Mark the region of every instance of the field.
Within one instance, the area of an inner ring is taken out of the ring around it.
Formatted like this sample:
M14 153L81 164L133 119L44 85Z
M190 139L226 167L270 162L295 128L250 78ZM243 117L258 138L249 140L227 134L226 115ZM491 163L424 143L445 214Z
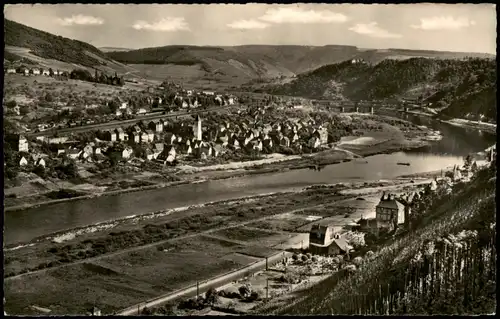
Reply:
M312 222L305 216L296 216L299 214L297 213L293 214L287 214L266 220L252 223L247 226L268 230L275 231L275 230L279 231L283 231L294 232L298 228Z
M137 74L144 77L149 80L162 81L167 78L176 82L182 82L184 87L193 89L214 90L222 90L230 88L234 88L242 84L247 82L249 78L238 76L234 77L227 74L217 74L207 73L200 64L191 65L159 64L152 65L146 64L130 64L128 66L138 71L130 72L131 75Z
M111 313L142 300L148 299L195 283L243 266L254 261L254 259L241 257L237 261L233 254L243 248L242 246L205 237L197 237L185 242L181 241L167 245L113 256L91 263L83 263L48 271L42 275L34 275L10 281L5 284L5 291L8 296L7 311L13 314L25 314L28 307L34 305L51 309L51 314L83 314L95 303L105 313Z
M272 233L267 231L255 229L250 229L243 227L236 228L231 228L219 231L213 234L232 240L251 242L257 242L265 238L270 237L275 235L277 233Z
M92 233L83 233L75 238L60 244L53 243L49 240L43 241L32 247L26 247L5 252L5 274L10 275L16 274L29 270L43 269L120 250L200 232L236 223L250 222L256 219L281 213L309 205L327 201L322 195L328 194L328 203L344 198L340 196L332 196L336 190L310 190L297 194L278 195L261 197L251 201L234 201L227 205L210 205L203 207L199 207L157 216L152 223L151 219L136 220L126 220L109 229Z

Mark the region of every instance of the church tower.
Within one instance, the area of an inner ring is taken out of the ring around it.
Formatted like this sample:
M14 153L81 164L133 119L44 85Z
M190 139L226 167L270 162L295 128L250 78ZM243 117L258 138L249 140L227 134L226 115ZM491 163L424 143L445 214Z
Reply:
M199 115L197 115L196 118L195 123L193 126L193 133L195 137L198 141L202 141L202 121Z

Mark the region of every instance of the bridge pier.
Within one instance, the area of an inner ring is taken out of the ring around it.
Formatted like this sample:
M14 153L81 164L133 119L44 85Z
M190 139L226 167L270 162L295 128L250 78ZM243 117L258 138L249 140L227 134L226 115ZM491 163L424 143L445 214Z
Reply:
M359 113L359 107L355 107L355 112L358 113Z
M370 112L373 116L374 112L374 107L370 107Z
M340 107L340 112L342 113L346 112L345 111L344 107Z

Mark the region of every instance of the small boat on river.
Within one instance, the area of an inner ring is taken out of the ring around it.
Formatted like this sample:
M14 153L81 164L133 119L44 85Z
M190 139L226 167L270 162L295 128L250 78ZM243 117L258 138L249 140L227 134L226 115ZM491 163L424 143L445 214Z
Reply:
M410 166L410 163L408 163L398 162L397 165Z

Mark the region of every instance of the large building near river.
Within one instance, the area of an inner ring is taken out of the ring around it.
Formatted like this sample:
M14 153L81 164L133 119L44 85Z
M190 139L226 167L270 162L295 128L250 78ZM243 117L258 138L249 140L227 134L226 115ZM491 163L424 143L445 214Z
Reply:
M379 203L376 207L376 219L378 228L385 228L389 230L393 230L397 228L401 224L405 224L405 205L400 202L396 199L394 195L384 193L381 198Z

